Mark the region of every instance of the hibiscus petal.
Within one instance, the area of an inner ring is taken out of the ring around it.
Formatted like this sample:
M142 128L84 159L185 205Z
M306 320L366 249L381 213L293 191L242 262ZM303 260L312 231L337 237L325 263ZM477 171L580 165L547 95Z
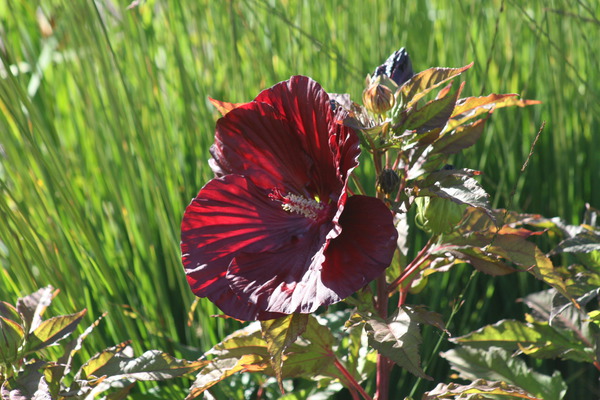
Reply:
M227 276L231 287L238 296L268 311L288 314L296 312L307 313L313 312L321 305L328 305L339 301L363 287L382 273L390 263L396 247L397 233L393 223L389 209L379 199L363 196L354 196L349 198L339 220L342 229L341 234L332 240L325 239L328 232L324 229L310 237L291 246L283 247L276 251L254 254L242 253L230 264Z
M222 118L217 121L215 143L211 148L214 163L213 170L217 169L219 174L238 174L247 176L259 187L270 189L277 187L282 187L286 190L294 190L301 194L305 194L305 188L310 182L310 178L307 174L313 162L304 149L294 126L288 124L278 112L269 104L252 102L238 107L230 111Z
M393 223L390 211L384 203L376 198L357 195L348 198L344 210L341 215L339 223L342 227L342 233L330 243L325 253L325 259L321 276L322 283L341 298L345 298L360 289L383 273L391 263L396 247L398 233Z
M183 263L186 270L187 278L193 292L200 297L208 297L226 313L233 316L232 312L224 309L225 303L245 307L248 301L237 302L225 278L227 268L235 256L243 252L255 252L272 251L296 241L312 227L310 221L302 216L284 211L279 203L269 199L267 191L258 187L245 177L237 175L228 175L221 178L211 180L200 192L187 208L182 223L182 239L181 246Z
M268 103L285 116L289 123L297 127L303 147L314 161L314 166L310 169L311 179L315 186L313 190L321 196L326 197L332 192L339 193L343 190L339 185L339 181L344 182L346 178L345 174L350 169L347 160L355 167L358 163L357 159L360 152L358 137L350 129L337 122L344 119L339 115L335 115L331 108L329 96L317 82L306 76L294 76L287 80L261 92L254 101ZM332 135L339 136L344 144L343 152L345 159L343 163L346 169L340 172L338 168L341 156L340 149L331 149L329 140ZM355 140L347 140L350 136Z

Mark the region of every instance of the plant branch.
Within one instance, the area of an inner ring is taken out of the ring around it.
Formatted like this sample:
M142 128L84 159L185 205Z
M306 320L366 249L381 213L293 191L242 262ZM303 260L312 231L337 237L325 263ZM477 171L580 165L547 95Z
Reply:
M371 396L368 395L362 386L358 383L354 377L335 356L334 358L334 365L342 374L351 385L351 389L354 389L360 393L365 400L373 400Z

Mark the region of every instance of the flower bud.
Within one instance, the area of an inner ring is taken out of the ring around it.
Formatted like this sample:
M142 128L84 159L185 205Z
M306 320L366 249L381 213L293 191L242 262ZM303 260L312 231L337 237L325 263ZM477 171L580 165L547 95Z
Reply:
M377 180L377 190L386 194L394 193L398 188L400 181L400 179L396 172L392 169L384 169L378 177Z
M414 199L417 206L417 213L415 219L417 226L427 232L434 234L440 234L449 233L453 231L461 220L466 206L458 204L450 200L439 197L431 197L425 196Z
M363 104L368 110L376 114L382 114L393 108L395 101L394 94L390 88L380 83L380 79L375 79L363 92Z

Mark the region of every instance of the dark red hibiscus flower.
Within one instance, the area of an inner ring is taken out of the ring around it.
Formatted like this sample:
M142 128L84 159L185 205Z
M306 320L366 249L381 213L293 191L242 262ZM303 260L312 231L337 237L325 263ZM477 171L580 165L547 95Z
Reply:
M347 196L347 186L350 173L358 164L359 140L355 132L339 123L344 116L344 110L333 111L327 94L318 83L307 77L296 76L260 93L257 98L230 111L217 122L215 143L211 149L211 165L217 177L206 184L187 208L182 223L182 259L192 291L199 297L207 297L229 316L244 320L270 319L297 312L312 313L320 306L338 302L363 287L383 272L390 262L396 245L397 235L390 212L380 199L363 196Z

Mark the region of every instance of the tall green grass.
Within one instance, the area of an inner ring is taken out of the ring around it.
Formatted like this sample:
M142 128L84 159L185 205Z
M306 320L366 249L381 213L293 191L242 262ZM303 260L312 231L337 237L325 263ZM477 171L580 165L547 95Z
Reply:
M412 2L362 1L313 2L296 0L203 0L174 2L144 1L128 10L129 1L44 1L0 0L0 193L0 299L9 301L49 283L63 291L55 302L59 312L72 312L87 306L89 323L104 311L111 312L88 343L91 352L131 337L137 351L156 347L190 359L209 348L233 328L232 323L209 317L219 311L207 301L201 300L188 325L188 312L193 302L179 262L179 223L186 205L212 175L206 163L217 116L206 96L234 102L249 101L262 89L297 73L312 76L331 92L348 92L359 100L365 75L401 45L408 48L416 71L433 66L462 66L474 60L475 66L465 75L467 96L495 92L512 92L543 101L543 105L525 109L496 111L481 142L453 161L457 166L481 169L495 205L578 221L586 201L600 207L600 86L600 62L596 46L600 41L600 4L591 0L522 2L513 0L447 2L438 0ZM478 276L470 283L465 304L450 329L458 335L481 325L479 318L486 312L516 314L521 310L512 301L537 285L521 277L498 280ZM427 302L433 310L444 312L462 291L471 273L469 269L438 278L428 292L413 301ZM543 120L547 123L526 171L520 171ZM54 25L52 33L45 36L40 28L39 9ZM405 395L413 381L403 373L398 393ZM436 333L427 333L424 350L431 352ZM445 367L435 362L431 370L443 372ZM172 395L184 393L172 387Z

